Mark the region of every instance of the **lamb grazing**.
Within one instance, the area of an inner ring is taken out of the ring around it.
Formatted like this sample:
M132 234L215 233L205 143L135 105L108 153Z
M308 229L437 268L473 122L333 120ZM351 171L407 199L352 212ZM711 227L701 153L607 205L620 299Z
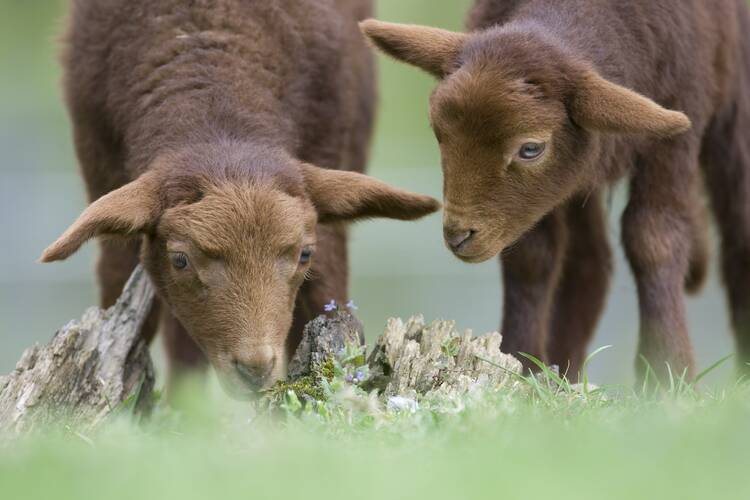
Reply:
M606 188L625 176L630 180L630 199L622 220L622 239L637 285L640 312L639 375L644 378L651 367L660 377L694 375L693 353L687 332L683 289L697 291L706 275L707 257L703 178L722 237L723 271L741 366L747 370L750 359L750 19L744 0L602 0L476 0L468 18L469 34L368 20L360 25L374 45L393 57L427 71L440 80L430 100L430 119L441 150L444 179L444 237L453 254L467 262L481 262L500 254L504 284L503 351L532 353L575 378L603 307L612 265L601 199Z
M302 328L331 299L347 299L347 235L342 223L373 216L412 220L438 210L437 200L396 189L363 175L373 115L374 79L373 59L356 23L371 13L370 0L198 0L187 2L176 0L78 0L73 3L64 57L66 98L74 127L75 145L92 204L42 256L44 263L67 258L92 236L121 236L124 241L103 240L98 268L102 306L112 305L139 259L154 281L160 300L151 313L144 335L151 340L161 314L172 375L210 361L230 395L243 399L285 376L287 361L301 339Z

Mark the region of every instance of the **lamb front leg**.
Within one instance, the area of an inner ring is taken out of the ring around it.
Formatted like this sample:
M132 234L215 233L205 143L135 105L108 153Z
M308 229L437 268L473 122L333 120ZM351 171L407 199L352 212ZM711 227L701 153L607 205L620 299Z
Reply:
M686 374L688 378L694 376L694 357L687 329L684 295L685 278L688 273L692 238L692 215L691 184L698 173L697 154L680 140L655 148L642 158L631 184L631 199L623 217L623 243L637 284L640 316L639 359L636 363L638 375L641 383L650 368L661 382L668 380L670 371L676 377Z
M502 329L503 340L501 347L503 352L510 353L519 358L526 368L533 368L533 364L518 353L530 354L543 361L547 361L546 350L549 320L554 293L559 280L563 257L567 243L567 233L564 217L561 210L556 210L547 216L533 229L501 255L504 299Z
M549 363L558 365L562 374L572 381L578 380L586 355L586 349L595 332L597 323L605 306L611 276L612 264L611 252L607 239L607 224L600 191L585 197L580 195L571 199L566 206L567 219L569 231L567 252L564 258L563 268L553 305L548 349Z

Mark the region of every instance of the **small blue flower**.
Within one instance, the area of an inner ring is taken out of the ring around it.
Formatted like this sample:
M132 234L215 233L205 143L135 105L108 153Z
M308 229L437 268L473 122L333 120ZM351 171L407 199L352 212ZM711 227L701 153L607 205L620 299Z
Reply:
M357 370L355 374L355 377L360 380L363 380L364 378L364 372L361 370Z
M353 381L353 377L352 374L347 374L345 380L350 383Z
M324 306L324 310L327 312L331 312L336 310L338 306L337 305L336 301L332 299L329 303Z
M347 308L354 311L354 310L358 310L358 308L352 299L346 305Z

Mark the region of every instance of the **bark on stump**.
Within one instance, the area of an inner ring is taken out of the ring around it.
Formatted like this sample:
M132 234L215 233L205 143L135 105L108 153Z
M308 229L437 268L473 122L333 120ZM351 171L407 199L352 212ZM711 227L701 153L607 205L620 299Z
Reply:
M44 346L36 345L25 351L14 372L7 376L0 376L0 436L7 436L62 423L81 429L89 429L98 425L108 416L126 406L138 413L148 412L155 378L147 344L140 338L140 329L153 303L154 289L144 270L139 266L128 281L122 295L114 306L106 310L94 307L87 310L80 320L73 320L56 332L51 341Z

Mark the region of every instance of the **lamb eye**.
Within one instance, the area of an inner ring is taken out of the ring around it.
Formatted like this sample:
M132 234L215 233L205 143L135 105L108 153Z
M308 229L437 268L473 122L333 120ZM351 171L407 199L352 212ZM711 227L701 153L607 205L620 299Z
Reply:
M540 143L530 142L522 145L518 153L519 158L523 160L533 160L539 158L544 152L546 147L545 143Z
M300 255L299 261L300 265L304 265L309 263L311 259L313 253L313 249L310 247L304 247Z
M178 270L183 270L187 268L189 263L187 255L183 253L173 253L170 258L171 258L171 262L174 268Z

